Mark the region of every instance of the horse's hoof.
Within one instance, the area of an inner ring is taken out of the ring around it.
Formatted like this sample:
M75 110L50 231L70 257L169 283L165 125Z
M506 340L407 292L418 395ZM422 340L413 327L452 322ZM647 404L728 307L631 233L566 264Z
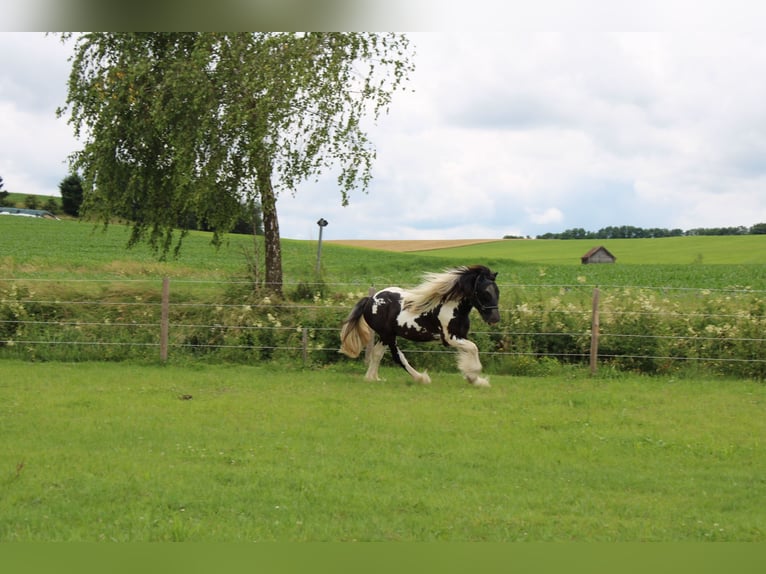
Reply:
M418 380L421 384L430 384L431 382L430 376L425 372L423 372L420 376Z
M481 377L477 377L472 383L474 386L479 387L489 387L491 386L488 379L483 378Z

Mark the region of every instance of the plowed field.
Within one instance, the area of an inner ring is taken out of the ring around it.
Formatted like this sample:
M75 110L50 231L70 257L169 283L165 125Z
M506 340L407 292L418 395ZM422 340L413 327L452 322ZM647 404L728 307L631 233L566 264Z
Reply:
M499 241L499 239L455 239L453 240L333 240L327 241L327 243L398 252L404 252L432 250Z

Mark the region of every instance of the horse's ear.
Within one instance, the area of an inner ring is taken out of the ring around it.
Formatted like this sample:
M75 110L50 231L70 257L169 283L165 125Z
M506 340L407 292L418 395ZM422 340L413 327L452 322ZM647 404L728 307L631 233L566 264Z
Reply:
M493 282L496 278L498 274L498 272L493 272L495 273L490 273L490 277Z

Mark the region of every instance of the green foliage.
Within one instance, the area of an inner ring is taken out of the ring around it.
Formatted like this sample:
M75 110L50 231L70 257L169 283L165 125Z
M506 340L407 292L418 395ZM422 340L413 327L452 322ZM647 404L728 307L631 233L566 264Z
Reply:
M266 281L281 290L282 276L275 200L280 191L295 192L299 183L337 165L341 202L345 204L352 189L365 189L369 183L374 150L360 122L369 112L376 120L410 72L408 39L401 34L335 33L258 33L90 33L76 36L66 109L59 109L60 116L69 111L75 134L85 136L85 147L74 155L73 167L83 175L85 194L84 210L106 224L116 217L131 221L130 245L145 240L164 256L174 244L177 255L191 221L210 232L217 245L239 220L241 205L262 205L266 240Z
M59 202L53 197L47 197L42 207L46 211L52 214L57 215L59 212Z
M766 378L763 334L766 323L766 299L761 292L694 291L665 293L655 289L615 287L601 289L599 359L602 367L649 374L675 373L694 369L758 379ZM325 287L326 295L318 288L310 294L308 283L297 283L293 300L279 299L252 288L248 282L224 284L225 292L211 295L171 281L171 356L205 356L208 360L247 363L258 360L325 365L349 361L338 353L338 327L357 300L367 293L364 288ZM0 313L3 317L3 340L9 342L0 355L50 360L147 359L156 358L159 332L159 282L153 288L105 286L89 297L77 291L67 295L59 289L56 300L40 304L24 285L14 282L0 289ZM502 286L502 323L489 327L473 316L471 339L480 347L486 372L504 374L537 374L547 371L553 362L587 366L591 339L591 288L524 287ZM420 369L447 372L455 370L455 351L436 344L425 345L401 341L403 350ZM68 300L93 299L93 303L68 304ZM387 354L383 364L393 364Z
M766 223L758 223L748 228L744 226L712 228L695 228L684 231L680 229L651 228L647 229L631 226L609 226L596 232L587 231L581 228L568 229L560 233L548 233L537 236L538 239L559 239L563 240L584 239L592 240L601 239L624 239L678 237L684 235L696 236L707 235L711 236L732 235L763 234L766 230ZM504 239L513 238L510 236L505 236Z
M83 193L82 180L80 176L76 174L71 174L62 180L59 184L59 189L61 197L62 207L64 213L71 216L78 217L83 200Z
M5 289L0 289L0 346L13 345L16 340L23 337L25 321L28 319L28 313L23 301L29 298L29 291L24 288L19 289L17 285L13 284Z
M8 198L10 193L2 187L4 187L3 179L0 175L0 207L11 206L11 204Z

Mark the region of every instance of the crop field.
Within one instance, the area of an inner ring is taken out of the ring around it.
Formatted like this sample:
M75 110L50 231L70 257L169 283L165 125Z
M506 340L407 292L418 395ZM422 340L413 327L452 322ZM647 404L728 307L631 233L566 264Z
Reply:
M447 253L454 256L508 259L520 263L558 264L565 265L578 264L580 257L592 247L602 245L615 254L619 254L618 260L622 264L723 264L766 264L766 236L747 235L743 236L693 236L656 239L566 240L531 240L527 239L499 240L478 239L474 240L337 240L330 243L356 247L400 252L429 254L439 258Z
M374 250L333 241L326 241L322 251L322 280L329 283L388 284L392 281L412 285L424 271L455 265L481 263L500 269L502 281L538 284L560 281L573 282L584 275L588 283L695 287L710 288L745 284L754 289L766 289L766 235L745 236L687 237L604 241L604 245L617 256L617 264L582 266L579 257L595 244L588 240L503 240L439 249L416 250L418 242L413 242L407 252ZM185 239L179 256L162 261L143 244L126 251L128 229L120 225L111 225L106 232L90 223L67 220L51 221L3 216L0 224L6 243L0 259L2 276L68 278L141 278L160 276L225 279L244 275L246 253L254 250L252 236L231 235L218 250L210 242L210 234L192 231ZM288 283L315 279L316 241L283 240L284 274Z
M766 541L766 435L763 334L766 329L766 245L762 236L675 238L604 243L619 258L616 265L581 266L578 257L593 246L591 242L510 240L411 252L382 251L330 242L323 246L321 273L315 274L317 242L284 240L285 301L266 303L262 294L248 293L247 254L263 248L248 236L232 236L217 250L206 233L189 233L179 256L160 261L145 245L126 251L126 228L115 224L105 233L87 223L7 217L0 218L5 245L0 265L0 347L0 487L0 541ZM474 390L458 376L452 355L412 354L413 363L430 369L433 385L410 385L404 372L384 360L381 384L363 382L364 363L338 357L336 327L356 297L371 286L414 285L424 271L480 262L500 272L502 326L488 330L477 321L473 330L493 387ZM165 364L127 344L153 345L161 278L170 277L176 312L172 358ZM602 290L603 367L592 377L581 360L550 359L587 349L591 296L596 285ZM301 337L294 325L327 326L308 330L314 353L306 361L289 348ZM194 352L181 352L190 341L216 344ZM677 368L681 355L695 359L693 368ZM26 343L36 335L46 344Z

